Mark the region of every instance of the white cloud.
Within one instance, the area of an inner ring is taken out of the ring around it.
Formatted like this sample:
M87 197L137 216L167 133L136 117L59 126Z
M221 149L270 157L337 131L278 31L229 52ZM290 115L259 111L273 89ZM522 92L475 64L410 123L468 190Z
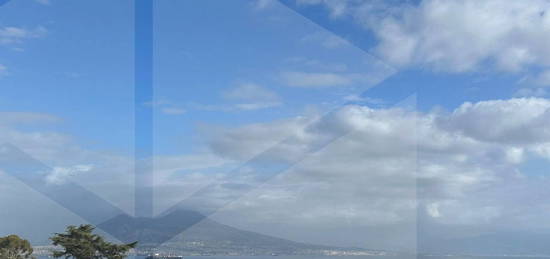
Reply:
M274 161L290 161L328 135L346 134L322 150L309 155L306 159L232 205L228 210L244 214L251 220L269 222L277 220L299 225L353 222L353 226L404 224L415 218L417 203L426 204L426 212L442 224L491 224L498 220L521 221L516 212L509 209L506 200L495 198L489 204L475 202L486 195L497 195L502 191L502 181L517 181L518 165L524 162L527 154L543 157L549 153L550 139L546 131L549 119L545 117L550 106L550 101L543 99L511 99L465 104L450 113L417 113L397 108L391 109L373 109L363 106L349 106L321 120L302 118L217 131L210 139L210 146L219 156L245 161L278 143L278 148L266 154ZM525 214L534 213L537 208L526 208ZM521 187L517 192L530 192L527 187ZM352 207L354 213L343 213ZM496 194L484 193L489 189Z
M282 121L276 121L269 123L250 124L242 127L232 129L216 128L205 128L201 130L206 136L209 142L209 145L214 152L223 157L234 160L247 160L260 153L272 146L291 136L297 135L301 136L300 132L302 132L304 126L311 122L312 118L303 118L301 117Z
M222 99L226 101L219 104L205 104L192 102L188 104L189 109L193 109L207 111L234 112L243 111L249 111L265 109L277 107L283 105L282 98L276 92L271 89L261 85L253 83L241 83L231 88L225 90L220 93Z
M427 213L432 217L436 218L441 217L441 215L439 211L439 203L431 203L426 206Z
M170 115L178 115L185 114L186 112L186 110L184 109L172 107L163 107L165 108L161 108L162 113Z
M285 60L285 66L279 74L279 78L282 84L292 87L311 88L338 88L338 91L350 94L360 89L364 89L378 84L396 72L396 70L388 66L379 60L369 55L363 55L352 64L330 59L314 59L306 57L293 57Z
M345 101L352 102L364 103L372 105L381 105L386 103L384 100L376 98L366 97L361 96L357 95L348 95L343 98Z
M241 84L223 93L224 98L231 101L238 102L235 107L240 110L254 110L274 107L282 105L281 99L279 95L275 92L265 87L261 86L257 84L249 83L244 83L246 84Z
M285 84L294 87L318 88L331 87L348 86L357 82L366 81L366 77L360 74L350 73L332 73L328 72L324 73L304 72L283 72L281 76Z
M39 38L44 36L47 32L46 28L42 27L43 26L39 26L34 29L28 29L16 27L0 27L0 44L2 45L15 44L22 43L25 39Z
M58 122L62 120L58 117L48 114L41 113L23 112L0 112L0 126L16 125L23 124L51 123Z
M375 22L368 17L368 12L360 13L360 19L371 28L380 40L379 44L376 49L381 56L393 64L401 66L414 65L428 66L438 70L457 72L473 71L480 68L486 63L493 64L496 69L507 71L520 71L532 65L550 66L549 46L544 43L550 40L550 21L548 15L543 15L550 10L550 3L544 0L510 1L489 0L485 1L448 1L424 0L417 7L405 6L395 14L384 18L379 22Z
M392 1L340 1L339 5L331 1L301 1L308 4L325 4L332 12L334 17L351 16L360 24L374 33L379 42L374 49L382 59L398 67L427 67L435 70L458 73L483 70L487 66L497 70L514 72L527 70L530 66L550 67L550 32L550 2L543 0L510 1L490 0L479 1L473 0L423 0L418 4L414 4Z
M550 101L546 99L536 98L520 98L522 99L500 100L488 101L476 103L466 103L462 105L457 109L447 118L441 121L441 123L453 130L459 131L473 138L483 141L492 141L500 143L525 144L533 144L550 141L550 133L548 130L550 127Z
M43 129L50 128L50 124L61 121L58 117L49 114L22 112L1 112L0 117L0 145L9 144L14 146L46 166L52 167L51 171L44 172L44 179L52 184L59 184L69 179L79 184L121 208L126 211L132 211L133 201L133 172L133 161L131 157L126 157L118 153L107 150L91 150L83 147L71 136L64 133ZM93 165L94 169L94 174L86 174L82 172L92 170L85 165ZM7 202L0 198L0 203ZM21 197L24 199L29 197Z
M180 115L184 114L188 111L187 110L180 107L180 106L169 100L160 98L161 99L154 100L147 102L143 103L144 106L151 107L159 111L163 114L168 115Z
M192 154L165 156L158 156L154 158L154 184L157 188L155 190L155 210L160 213L207 185L219 180L229 171L236 166L232 160L226 159L209 152L197 152Z
M251 100L270 101L277 101L281 98L274 92L264 87L260 86L256 84L246 83L248 84L242 84L224 93L224 97L231 100L243 100L247 101Z
M325 117L316 115L231 128L202 129L209 149L192 154L155 157L155 183L158 189L156 206L167 207L210 183L226 184L234 180L241 184L256 184L254 177L239 177L227 174L237 162L243 162L279 143L277 150L266 153L274 161L293 161L305 150L310 150L328 137L343 135L323 149L310 154L283 174L278 175L252 192L226 207L224 211L238 216L231 219L268 225L284 222L289 228L305 231L306 227L317 230L327 226L339 229L352 228L357 238L381 233L375 232L357 232L361 227L394 225L417 226L416 216L419 208L438 222L449 225L461 224L471 226L496 224L509 225L524 224L530 226L547 225L547 217L543 217L544 204L524 204L521 200L530 197L547 197L547 180L530 181L528 175L517 168L530 156L539 156L550 161L550 137L547 132L550 101L539 98L528 98L467 103L450 112L417 112L400 108L378 109L356 105L347 106ZM71 179L116 200L129 193L122 191L127 184L132 191L132 158L86 150L78 146L71 137L59 133L35 131L19 131L12 127L21 123L39 123L51 121L45 116L7 116L0 116L0 143L12 143L39 159L55 166L49 177L50 182L57 183ZM211 196L218 200L230 196L233 190L229 188L220 188ZM94 164L94 174L84 174L92 168L74 166ZM262 173L249 166L246 176ZM526 178L518 178L517 174L524 174Z
M70 179L81 173L89 172L93 169L93 165L76 165L78 166L68 167L54 167L51 172L48 173L45 179L47 183L57 185L66 183L69 179Z

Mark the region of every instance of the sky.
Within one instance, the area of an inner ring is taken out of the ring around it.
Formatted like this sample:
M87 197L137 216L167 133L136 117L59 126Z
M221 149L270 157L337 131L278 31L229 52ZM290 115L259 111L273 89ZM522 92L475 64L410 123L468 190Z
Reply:
M155 214L199 195L204 208L216 208L210 217L220 222L240 228L303 242L382 249L416 250L426 240L513 232L550 234L548 176L550 161L550 24L550 1L449 0L389 1L333 0L247 0L215 1L162 0L154 5L153 78L154 99L137 105L154 110L153 182ZM75 183L132 216L134 209L134 45L134 1L21 0L6 2L0 9L0 144L10 144L45 165L39 175L49 187ZM19 233L37 244L45 241L50 233L89 219L55 202L2 167L0 171L0 208L0 235ZM3 161L14 162L5 153Z

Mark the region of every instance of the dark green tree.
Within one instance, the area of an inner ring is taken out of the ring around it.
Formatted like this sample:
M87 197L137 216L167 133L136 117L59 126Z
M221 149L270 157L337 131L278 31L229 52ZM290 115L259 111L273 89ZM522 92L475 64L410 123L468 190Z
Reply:
M91 225L82 225L78 226L68 226L65 233L57 233L52 237L50 239L53 245L63 247L62 251L53 251L53 257L57 258L61 257L79 259L122 259L126 257L129 250L133 248L137 245L137 242L119 245L105 241L103 237L92 233L96 229Z
M30 243L26 240L22 239L16 235L11 235L4 237L0 238L0 259L30 259L34 258L32 255L33 249Z

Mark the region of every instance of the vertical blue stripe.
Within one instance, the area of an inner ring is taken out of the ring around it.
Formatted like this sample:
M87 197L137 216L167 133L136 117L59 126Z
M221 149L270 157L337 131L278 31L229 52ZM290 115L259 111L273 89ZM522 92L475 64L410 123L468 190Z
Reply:
M153 152L153 105L146 105L153 101L153 0L135 0L135 9L135 78L135 213L137 217L153 217L153 190L152 186L153 182L152 160Z

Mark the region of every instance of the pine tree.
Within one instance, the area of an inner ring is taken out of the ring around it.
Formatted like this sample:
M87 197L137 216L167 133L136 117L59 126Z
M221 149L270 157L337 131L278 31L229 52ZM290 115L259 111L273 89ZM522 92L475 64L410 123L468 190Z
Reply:
M55 258L66 257L64 258L85 259L122 259L126 257L129 250L133 248L137 245L137 242L119 245L105 241L103 237L92 233L96 229L91 225L81 225L79 226L69 226L65 233L57 233L52 237L50 239L53 245L62 247L64 251L53 251L53 257Z
M22 239L16 235L12 235L0 238L0 259L33 259L32 252L33 254L33 248L27 240Z

